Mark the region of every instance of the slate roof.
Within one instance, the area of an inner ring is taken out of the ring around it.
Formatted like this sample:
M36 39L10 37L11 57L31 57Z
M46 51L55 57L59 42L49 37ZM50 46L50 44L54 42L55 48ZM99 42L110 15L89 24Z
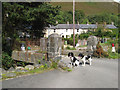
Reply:
M116 26L112 25L106 25L106 27L104 28L113 29L118 28Z
M80 24L80 26L79 24L80 28L84 29L93 28L91 29L97 28L97 25L95 24Z
M75 24L75 29L89 29L89 28L93 29L97 28L97 25L95 24ZM53 29L72 29L73 28L73 24L59 24L55 26L51 26L48 28ZM112 25L106 25L106 28L112 29L117 28L116 26Z
M65 24L59 24L55 26L52 26L49 28L54 29L68 29L69 27L69 25Z
M73 28L73 24L59 24L55 26L52 26L49 28L54 29L72 29ZM75 24L75 28L78 29L81 27L77 24Z

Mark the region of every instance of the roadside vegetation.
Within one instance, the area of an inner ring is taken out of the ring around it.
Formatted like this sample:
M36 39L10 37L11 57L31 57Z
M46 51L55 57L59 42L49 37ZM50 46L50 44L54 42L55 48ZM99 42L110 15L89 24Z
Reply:
M6 73L4 73L2 74L2 78L0 80L6 80L7 79L19 77L29 75L37 74L47 72L55 69L59 70L68 71L66 72L70 72L73 70L68 67L64 66L59 66L58 61L59 63L59 60L55 61L54 62L51 58L50 62L52 62L48 65L46 62L43 66L43 64L38 64L41 66L37 67L33 68L35 69L28 69L24 67L27 65L27 64L30 65L30 63L22 62L17 62L17 65L20 65L17 67L22 67L24 68L18 69L13 70L15 71L9 71L8 67ZM9 74L13 74L15 76L6 76ZM16 68L15 66L14 68Z
M16 74L16 76L6 76L6 74L2 74L2 80L9 79L9 78L13 78L26 75L30 75L35 74L42 73L52 70L56 69L54 68L56 67L52 67L52 66L48 68L46 65L42 65L38 68L36 68L32 70L26 70L29 72L18 72L14 71L16 72L12 72Z

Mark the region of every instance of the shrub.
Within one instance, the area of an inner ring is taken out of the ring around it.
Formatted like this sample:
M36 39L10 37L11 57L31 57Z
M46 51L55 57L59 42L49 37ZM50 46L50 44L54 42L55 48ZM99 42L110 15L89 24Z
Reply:
M52 61L52 68L53 68L57 69L58 67L58 63L54 61Z
M42 59L45 60L45 56L43 56Z
M20 42L21 44L20 38L16 38L13 45L13 50L21 51L20 50L22 49L20 48L21 46Z
M109 58L116 59L118 58L120 54L116 53L118 52L113 53L112 50L112 49L111 47L108 51L109 55Z
M42 65L38 68L43 69L44 67L44 65Z
M117 51L120 55L120 45L117 50Z
M14 62L13 60L7 53L3 52L2 55L2 67L6 70L7 70L11 67L13 66Z
M111 39L107 41L106 45L111 45L111 47L113 42L115 45L118 44L118 40L111 40Z
M73 45L73 38L65 38L64 40L68 41L67 42L67 44ZM78 40L78 38L75 38L75 44L77 44Z
M93 53L93 56L98 57L108 57L109 56L107 52L105 52L100 44L100 43L99 41L96 47L96 49Z
M76 50L73 46L71 49L68 45L66 48L66 49L71 50Z
M79 39L84 40L82 39L87 39L90 35L90 33L83 33L79 35Z
M69 45L68 47L67 45L66 49L70 49Z
M118 58L118 53L111 53L113 52L109 53L109 58L116 59Z
M21 61L17 61L16 64L17 66L21 66L25 67L26 63L26 62Z
M46 70L48 68L47 64L45 64L44 67Z
M69 68L67 67L60 67L64 70L67 70Z
M71 72L73 70L71 69L67 69L68 72Z
M41 64L41 60L39 58L38 63Z

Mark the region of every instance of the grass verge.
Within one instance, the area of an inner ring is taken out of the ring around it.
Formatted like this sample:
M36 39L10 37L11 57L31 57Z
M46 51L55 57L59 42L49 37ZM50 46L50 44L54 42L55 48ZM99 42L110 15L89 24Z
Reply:
M68 67L61 67L61 69L63 69L65 71L71 72L73 70Z
M19 76L30 75L42 73L53 70L55 69L51 67L49 68L39 67L41 68L37 68L32 70L28 70L28 72L13 72L17 75L16 76L10 77L6 76L6 74L2 74L2 80L6 80L7 79L19 77Z

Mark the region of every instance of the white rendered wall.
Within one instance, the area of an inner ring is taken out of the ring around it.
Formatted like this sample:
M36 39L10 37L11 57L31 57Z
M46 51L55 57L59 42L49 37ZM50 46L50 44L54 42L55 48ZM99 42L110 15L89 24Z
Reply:
M55 31L54 33L54 29L46 29L45 33L47 33L43 36L46 37L47 37L51 34L56 33L62 36L64 36L65 39L66 37L67 34L69 37L73 34L73 29L66 29L68 30L64 29L55 29ZM80 34L84 32L86 33L88 30L86 29L79 29L78 32L76 28L75 30L75 34Z

